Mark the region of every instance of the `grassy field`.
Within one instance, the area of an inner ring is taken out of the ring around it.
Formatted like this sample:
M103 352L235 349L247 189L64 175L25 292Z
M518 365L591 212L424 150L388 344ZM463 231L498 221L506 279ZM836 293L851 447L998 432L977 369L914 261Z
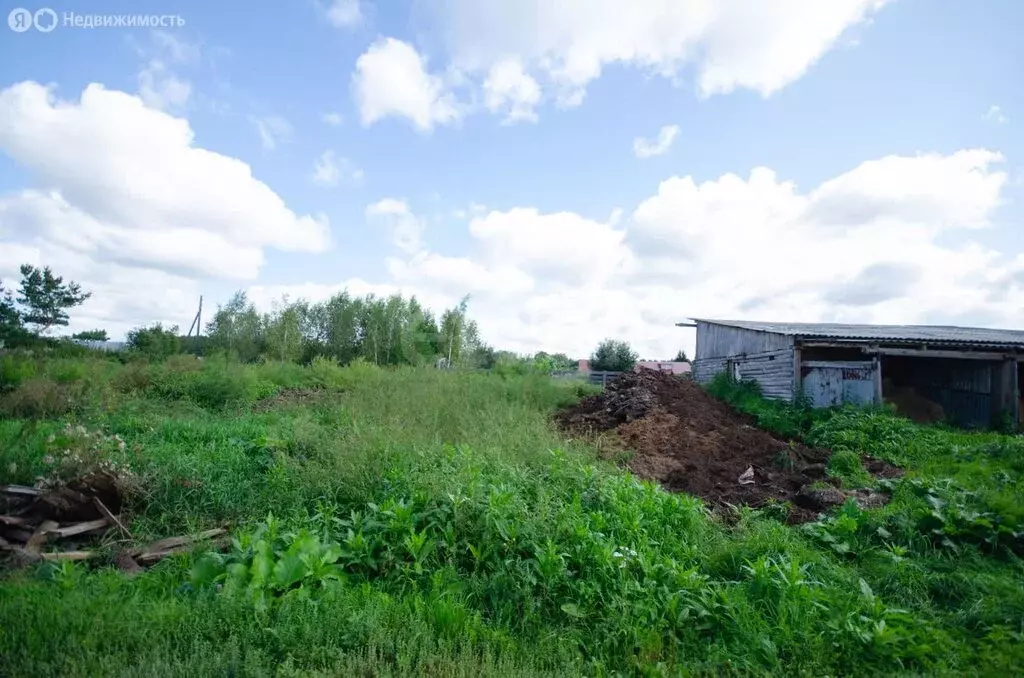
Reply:
M712 516L697 499L665 492L613 468L583 442L565 440L549 423L553 410L578 398L585 387L537 376L508 376L328 363L247 366L178 356L153 366L94 359L50 359L40 363L0 357L0 478L30 485L37 476L76 472L100 460L128 469L141 491L130 529L139 542L230 523L235 542L227 552L174 556L131 579L109 565L40 565L0 576L0 675L64 676L335 675L608 675L777 674L781 675L1012 674L1024 665L1024 438L921 428L883 412L846 410L812 414L760 400L750 388L722 382L715 392L775 431L837 450L829 471L854 486L870 482L857 453L866 452L907 468L905 479L890 481L894 500L883 508L864 512L852 505L805 527L784 526L773 507Z

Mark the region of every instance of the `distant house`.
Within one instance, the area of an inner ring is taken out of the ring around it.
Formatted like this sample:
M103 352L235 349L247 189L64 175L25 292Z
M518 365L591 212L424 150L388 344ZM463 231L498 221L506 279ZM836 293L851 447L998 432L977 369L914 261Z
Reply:
M689 374L693 368L689 362L675 361L639 361L633 370L637 370L644 368L675 374ZM582 373L587 373L591 372L588 360L584 359L579 361L578 366L578 371Z
M816 408L844 404L878 404L889 400L918 420L944 420L963 426L986 427L1001 417L1019 425L1021 418L1020 384L1024 383L1024 331L940 326L899 326L786 323L696 319L696 350L693 365L695 380L704 384L723 371L738 379L758 381L765 396L790 400L802 392Z

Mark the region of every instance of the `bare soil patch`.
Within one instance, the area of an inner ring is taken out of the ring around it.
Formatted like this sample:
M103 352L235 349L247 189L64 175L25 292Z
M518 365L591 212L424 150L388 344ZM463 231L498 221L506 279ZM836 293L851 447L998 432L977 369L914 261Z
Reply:
M615 430L625 446L636 452L626 464L639 477L658 481L667 489L696 495L714 505L744 505L759 507L773 501L793 501L789 522L812 521L817 512L851 497L866 507L886 500L882 495L832 488L827 492L809 489L813 483L829 482L825 467L831 452L778 438L755 426L755 420L709 395L693 381L646 369L621 376L600 393L556 414L556 422L567 432L588 437ZM865 459L868 471L887 478L900 471L880 460Z

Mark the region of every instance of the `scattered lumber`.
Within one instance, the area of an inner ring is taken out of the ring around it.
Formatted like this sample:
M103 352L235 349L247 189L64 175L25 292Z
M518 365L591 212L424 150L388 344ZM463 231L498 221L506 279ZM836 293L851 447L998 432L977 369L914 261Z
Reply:
M86 544L114 530L126 539L133 539L121 515L123 500L115 478L103 472L96 472L57 487L43 489L17 485L0 486L0 552L13 556L15 562L40 562L81 561L97 558L102 550L85 548ZM174 536L118 552L113 559L119 569L132 575L170 555L187 551L201 544L222 548L228 545L226 528L215 528L192 535ZM55 550L53 546L65 541L63 550Z

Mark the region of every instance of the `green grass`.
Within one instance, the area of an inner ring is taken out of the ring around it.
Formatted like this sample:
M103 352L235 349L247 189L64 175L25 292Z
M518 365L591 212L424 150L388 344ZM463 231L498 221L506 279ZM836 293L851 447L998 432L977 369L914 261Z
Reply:
M198 553L168 559L132 580L107 565L40 566L0 578L0 675L589 675L1007 673L1024 664L1024 568L1019 557L1024 449L1019 438L920 428L883 412L843 411L815 413L763 401L745 385L717 384L719 394L781 434L841 450L828 471L848 484L867 482L857 455L864 451L909 468L906 482L895 481L891 505L867 512L850 505L810 526L790 528L764 512L742 509L734 521L711 516L697 498L665 492L599 461L593 448L564 440L549 424L553 410L578 398L582 388L534 375L496 375L336 364L248 366L179 358L157 365L51 361L28 368L5 364L13 381L0 396L0 407L23 417L0 419L0 468L13 483L54 472L47 460L60 445L128 465L146 489L130 527L139 541L230 523L235 541L226 554ZM23 387L39 381L69 390L56 415ZM287 388L317 389L299 401L257 406ZM101 437L65 431L69 421Z

